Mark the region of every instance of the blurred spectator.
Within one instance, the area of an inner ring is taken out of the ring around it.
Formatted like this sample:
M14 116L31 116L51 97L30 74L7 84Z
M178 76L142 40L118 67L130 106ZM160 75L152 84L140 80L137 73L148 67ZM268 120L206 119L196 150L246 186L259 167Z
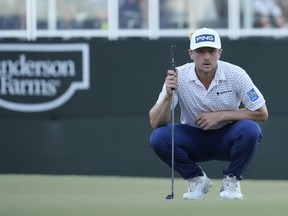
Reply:
M266 28L273 27L281 28L284 27L284 20L282 8L280 6L278 1L274 0L254 0L254 4L255 22L254 27Z
M282 8L283 16L285 24L286 25L287 25L288 19L288 0L278 0L279 4L280 7Z
M7 0L0 0L0 25L1 29L10 29L12 28L8 26L9 22L9 19L11 15L10 8L8 4Z
M78 24L76 20L77 10L77 8L74 2L69 2L69 0L57 0L57 29L73 29L78 28Z
M218 26L214 26L216 27L221 28L227 28L228 26L228 0L214 0L215 5L218 18L217 20Z
M16 30L25 29L26 27L26 1L6 0L0 0L0 9L1 7L0 14L0 28L3 29Z
M108 27L108 4L107 0L87 0L86 10L85 10L87 14L85 15L87 16L84 21L83 24L83 28L92 29L107 29Z
M48 4L47 0L37 0L36 9L37 25L37 29L47 29L48 27Z
M197 6L196 4L196 0L193 5L196 5L193 12L197 15L193 17L197 20L197 23L196 28L206 27L213 28L220 28L225 27L226 24L228 27L228 21L226 21L220 17L220 12L221 14L222 12L221 16L226 16L222 13L225 13L224 11L227 10L228 6L227 4L227 0L200 0L202 1L197 1ZM223 11L221 11L219 9L220 6Z
M122 28L135 29L147 28L148 18L148 1L146 0L119 0L119 28L124 29Z
M203 0L199 1L195 0L160 0L160 28L179 28L177 29L186 28L193 29L203 27L222 27L228 24L227 15L225 18L225 10L228 10L224 3L227 3L227 0ZM223 8L223 11L219 10ZM223 19L219 16L223 16ZM218 6L220 7L218 11Z
M16 12L15 16L16 14L15 20L18 24L19 22L19 29L26 29L26 1L21 1L16 3Z
M187 0L160 0L160 28L166 29L167 28L183 28L188 27L189 20L188 16L189 5Z
M75 0L56 0L57 13L57 29L108 29L108 4L107 0L87 0L83 1ZM37 0L37 29L47 29L49 20L48 15L48 0Z

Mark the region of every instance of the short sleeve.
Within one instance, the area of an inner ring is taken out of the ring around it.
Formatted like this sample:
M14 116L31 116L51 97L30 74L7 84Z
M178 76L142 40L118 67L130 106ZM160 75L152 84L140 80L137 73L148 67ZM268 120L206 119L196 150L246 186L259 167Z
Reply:
M237 81L240 81L241 85L240 88L240 92L241 100L245 108L250 109L248 110L254 111L262 107L265 103L266 102L262 94L257 87L256 87L251 79L245 71L243 74L242 72L240 79Z

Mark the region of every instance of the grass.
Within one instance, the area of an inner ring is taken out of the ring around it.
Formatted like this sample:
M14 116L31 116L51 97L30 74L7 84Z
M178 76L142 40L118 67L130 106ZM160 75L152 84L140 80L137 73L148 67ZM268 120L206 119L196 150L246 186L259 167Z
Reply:
M175 179L175 196L174 200L165 200L166 195L170 193L170 180L161 178L110 177L88 176L59 176L25 175L0 175L0 216L61 216L65 215L70 216L115 216L148 216L175 215L180 216L185 215L205 215L222 216L228 214L235 216L251 215L256 216L282 216L286 214L288 210L288 181L248 180L244 180L241 185L244 196L244 200L221 200L219 197L219 188L221 184L221 180L212 180L213 186L203 200L197 201L186 201L182 200L182 195L186 190L186 183L181 179Z

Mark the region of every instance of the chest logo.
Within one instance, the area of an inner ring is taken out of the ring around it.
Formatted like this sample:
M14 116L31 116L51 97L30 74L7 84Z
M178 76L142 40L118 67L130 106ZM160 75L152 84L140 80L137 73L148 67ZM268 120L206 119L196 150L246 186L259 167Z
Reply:
M221 91L216 93L218 97L219 96L227 93L232 93L232 90L228 90L224 91Z

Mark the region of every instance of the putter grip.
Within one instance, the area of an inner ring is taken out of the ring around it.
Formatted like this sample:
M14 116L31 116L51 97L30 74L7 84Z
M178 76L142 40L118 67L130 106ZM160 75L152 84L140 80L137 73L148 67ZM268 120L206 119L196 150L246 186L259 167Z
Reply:
M176 45L171 45L171 69L175 71L176 65L175 55L176 49Z
M175 55L176 49L176 45L171 45L171 69L174 71L176 71L176 64ZM176 90L174 88L171 90Z

